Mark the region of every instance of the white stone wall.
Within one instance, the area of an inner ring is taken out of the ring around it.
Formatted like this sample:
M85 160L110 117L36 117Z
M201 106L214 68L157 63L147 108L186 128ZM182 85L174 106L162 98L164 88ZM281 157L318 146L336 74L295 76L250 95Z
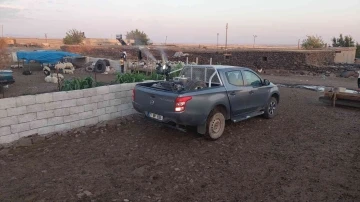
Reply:
M89 89L71 91L67 92L58 92L24 96L10 98L0 99L0 144L9 143L24 137L36 134L43 135L50 133L64 131L88 125L94 125L100 122L109 120L135 113L131 103L132 97L132 90L136 83L122 84L98 87Z

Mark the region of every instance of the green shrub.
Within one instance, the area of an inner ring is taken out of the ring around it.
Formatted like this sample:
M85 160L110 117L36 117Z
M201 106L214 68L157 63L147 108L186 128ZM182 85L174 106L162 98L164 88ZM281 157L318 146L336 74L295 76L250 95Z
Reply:
M61 91L67 91L83 89L91 88L97 85L92 77L87 77L83 79L79 78L75 78L72 80L65 80L61 87Z

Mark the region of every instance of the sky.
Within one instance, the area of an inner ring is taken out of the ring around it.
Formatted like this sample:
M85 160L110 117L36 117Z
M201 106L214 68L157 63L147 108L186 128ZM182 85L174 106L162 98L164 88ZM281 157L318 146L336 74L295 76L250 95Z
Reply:
M299 39L304 39L308 35L319 35L329 44L331 38L340 34L351 35L355 40L360 42L360 0L279 0L153 0L135 0L131 1L119 0L0 0L0 23L3 27L4 36L21 37L30 37L43 38L46 32L49 38L63 38L68 30L73 28L83 31L88 38L109 38L119 34L125 35L129 30L138 29L144 31L154 43L164 43L167 35L167 43L217 44L217 33L219 33L219 44L225 44L226 23L228 23L228 44L252 44L254 39L253 35L257 35L255 44L292 45L297 44Z

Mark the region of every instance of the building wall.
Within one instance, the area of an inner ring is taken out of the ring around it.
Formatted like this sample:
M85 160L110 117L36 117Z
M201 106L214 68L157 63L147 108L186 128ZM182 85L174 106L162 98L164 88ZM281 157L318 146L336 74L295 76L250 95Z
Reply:
M339 63L354 64L355 60L356 50L355 48L353 49L343 49L335 50L335 60L334 58L335 63Z
M136 83L130 84L122 84L106 86L88 89L65 92L57 92L34 95L22 96L11 98L0 99L0 144L6 144L24 137L37 134L42 135L50 133L65 131L84 126L94 125L100 122L135 113L131 103L132 89Z

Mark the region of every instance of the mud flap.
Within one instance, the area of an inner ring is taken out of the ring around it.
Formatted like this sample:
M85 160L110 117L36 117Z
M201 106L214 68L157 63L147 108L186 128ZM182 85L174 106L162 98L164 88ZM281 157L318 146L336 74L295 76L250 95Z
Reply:
M204 124L200 125L197 126L197 132L200 134L204 135L206 132L206 125L207 127L206 121Z

